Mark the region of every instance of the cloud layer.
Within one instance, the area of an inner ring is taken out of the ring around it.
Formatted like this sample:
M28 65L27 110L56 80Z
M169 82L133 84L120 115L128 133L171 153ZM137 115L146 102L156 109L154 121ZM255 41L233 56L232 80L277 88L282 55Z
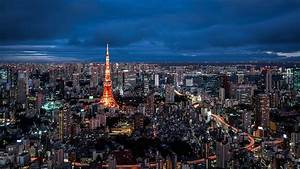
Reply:
M265 51L272 51L275 57L285 57L276 53L292 53L300 50L300 0L275 0L271 1L259 0L212 0L208 1L196 0L159 0L147 1L125 0L76 0L72 1L62 0L41 1L37 0L12 0L10 1L0 1L0 45L8 46L13 45L52 45L70 48L77 51L77 55L71 56L81 59L83 53L79 50L93 50L97 47L101 47L108 41L117 51L118 57L125 56L139 57L138 61L147 56L159 57L163 56L165 59L182 60L196 57L200 60L209 59L210 56L220 56L222 60L239 58L249 60L254 59L261 54L265 59L269 59ZM6 57L4 50L0 48L0 56Z

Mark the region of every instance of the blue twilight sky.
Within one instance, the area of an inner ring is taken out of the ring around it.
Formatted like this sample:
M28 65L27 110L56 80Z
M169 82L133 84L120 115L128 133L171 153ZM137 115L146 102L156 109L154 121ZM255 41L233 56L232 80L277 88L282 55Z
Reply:
M99 61L103 60L105 43L109 42L111 49L111 56L113 61L161 62L242 61L254 61L295 60L300 59L300 0L0 0L0 61Z

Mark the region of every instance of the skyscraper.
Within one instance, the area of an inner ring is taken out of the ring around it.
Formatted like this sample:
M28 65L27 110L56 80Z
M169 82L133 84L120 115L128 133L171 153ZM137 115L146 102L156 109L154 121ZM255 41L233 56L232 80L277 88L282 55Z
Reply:
M17 103L21 104L23 107L24 109L26 104L28 92L28 73L25 71L20 71L19 73L18 71L18 75L17 92Z
M265 79L265 86L266 92L272 92L273 88L272 87L272 72L269 68L266 72Z
M159 74L155 74L155 87L159 87Z
M287 85L288 85L288 89L291 89L292 88L293 76L293 72L291 68L288 68L287 67L286 72L283 77L284 77L285 80Z
M248 133L251 128L251 112L247 110L241 110L242 118L242 122L244 131L248 131Z
M231 85L230 87L230 82L229 82L227 74L223 74L225 75L222 75L221 80L221 87L224 88L225 92L225 99L230 98L230 89Z
M145 76L144 79L144 95L147 96L150 90L149 89L149 80L147 76Z
M64 137L64 110L60 110L59 113L59 122L58 120L59 125L58 130L59 128L59 137L60 141L62 141L63 143Z
M268 128L270 119L269 121L270 103L269 98L267 94L258 94L258 95L255 100L256 112L256 121L259 126L263 127L264 130Z
M300 68L294 68L293 71L293 89L296 91L300 91Z
M222 104L223 102L224 104L225 96L225 89L222 87L220 87L219 90L219 98Z
M118 108L119 106L114 98L112 88L112 84L110 72L109 54L108 44L107 43L106 54L105 71L105 76L103 84L103 94L100 100L100 104L107 108Z

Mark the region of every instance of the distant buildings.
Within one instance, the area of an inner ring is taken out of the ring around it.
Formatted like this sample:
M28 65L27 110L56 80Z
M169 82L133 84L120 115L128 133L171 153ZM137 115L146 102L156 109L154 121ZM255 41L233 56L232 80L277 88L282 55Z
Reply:
M123 165L127 165L133 168L175 168L192 169L196 167L241 168L262 168L266 163L275 168L297 167L300 156L299 133L298 125L299 91L297 83L300 82L300 69L284 65L274 66L263 66L251 64L237 64L211 65L194 64L184 65L121 63L110 65L107 51L106 65L98 63L26 64L8 64L9 69L0 68L10 72L0 71L0 147L0 168L91 168L95 167L114 168ZM114 105L115 97L118 101L119 109ZM252 134L257 136L257 140L253 140ZM107 64L114 69L109 70ZM108 106L103 106L106 101Z

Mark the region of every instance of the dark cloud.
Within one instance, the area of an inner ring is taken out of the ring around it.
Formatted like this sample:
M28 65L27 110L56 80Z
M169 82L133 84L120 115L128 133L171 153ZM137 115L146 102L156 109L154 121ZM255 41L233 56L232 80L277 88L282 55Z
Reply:
M65 0L53 0L49 1L33 0L2 0L0 4L0 45L19 44L37 45L41 44L80 47L91 47L102 46L107 42L116 47L127 49L133 44L145 43L140 50L146 50L150 43L164 48L164 50L173 55L184 52L210 51L214 49L225 52L228 48L245 49L260 51L269 50L291 52L300 50L300 0L274 0L270 1L260 0L212 0L208 1L192 0L162 0L147 1L125 0L77 0L73 1ZM162 52L158 50L157 55Z

